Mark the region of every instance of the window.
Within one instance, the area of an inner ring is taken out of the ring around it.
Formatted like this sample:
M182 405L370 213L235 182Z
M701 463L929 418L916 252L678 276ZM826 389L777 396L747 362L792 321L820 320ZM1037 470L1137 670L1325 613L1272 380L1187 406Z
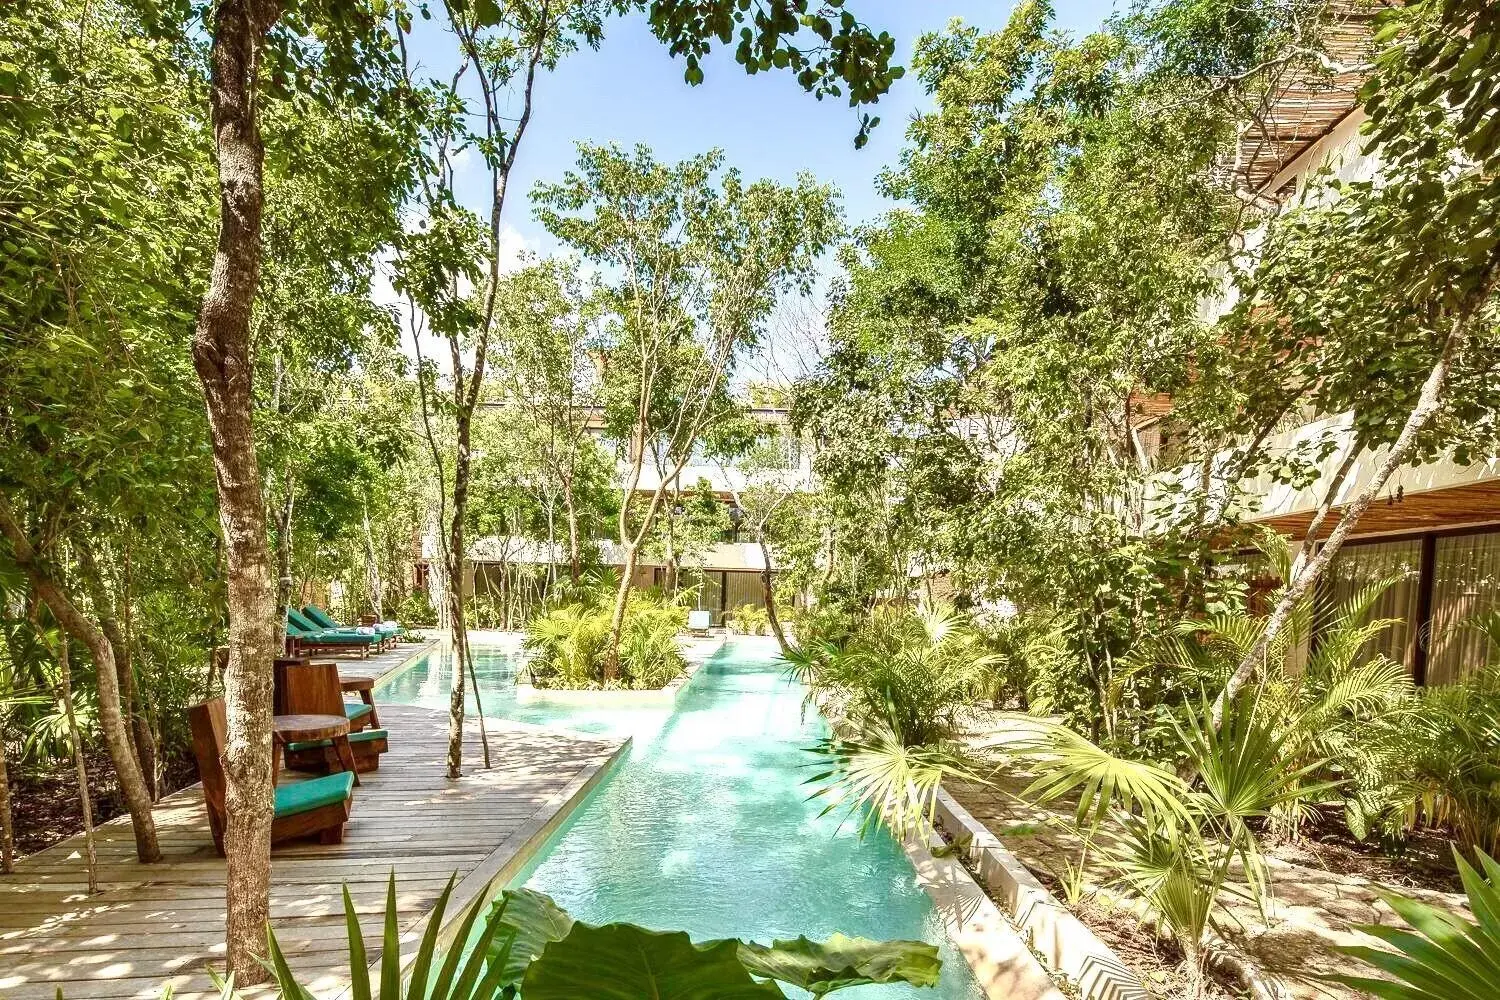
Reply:
M1314 607L1314 635L1329 626L1344 604L1365 588L1389 580L1394 580L1371 607L1367 620L1394 619L1395 623L1365 645L1362 657L1381 653L1413 670L1417 659L1415 622L1419 619L1419 583L1422 543L1420 537L1405 540L1348 545L1341 549L1319 582Z
M1475 616L1500 610L1500 531L1481 534L1467 534L1437 538L1434 546L1430 624L1425 632L1429 649L1426 678L1428 684L1450 683L1488 662L1494 651L1485 636L1470 624Z
M1370 610L1371 619L1398 619L1397 623L1367 645L1364 654L1382 653L1406 665L1420 683L1435 685L1455 682L1500 654L1475 624L1476 617L1500 613L1500 529L1407 537L1398 540L1351 544L1342 549L1319 582L1314 607L1314 644L1320 631L1327 628L1339 606L1365 586L1390 578L1397 578Z

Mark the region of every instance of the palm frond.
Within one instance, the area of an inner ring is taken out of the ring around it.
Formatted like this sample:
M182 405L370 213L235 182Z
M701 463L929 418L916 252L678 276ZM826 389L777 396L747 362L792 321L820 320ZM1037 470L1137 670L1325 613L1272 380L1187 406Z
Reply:
M1021 795L1044 804L1076 792L1079 799L1075 817L1079 826L1097 826L1113 808L1127 812L1138 807L1145 816L1165 822L1186 822L1189 788L1174 772L1157 764L1117 757L1066 727L1027 716L1008 717L1031 728L1034 734L1009 746L1008 750L1023 758L1037 776Z

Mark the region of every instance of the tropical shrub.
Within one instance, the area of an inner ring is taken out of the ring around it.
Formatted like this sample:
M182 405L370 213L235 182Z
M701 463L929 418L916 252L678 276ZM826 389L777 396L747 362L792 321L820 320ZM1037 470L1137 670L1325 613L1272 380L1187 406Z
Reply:
M533 618L527 625L523 647L532 655L526 670L534 684L545 687L585 688L602 686L609 645L612 608L607 600L588 600L553 608ZM670 597L639 591L632 593L627 604L619 657L622 687L649 689L662 687L687 667L675 638L687 624L687 610Z
M523 646L531 655L526 669L534 683L543 686L578 688L589 686L602 672L602 665L609 638L609 615L602 609L581 604L572 604L551 610L534 618L527 624Z
M839 645L813 636L788 658L797 677L815 692L826 692L843 700L843 713L854 730L867 735L890 729L906 747L933 744L954 736L978 695L986 689L988 674L1000 658L985 647L983 638L951 607L929 608L890 607L877 609Z
M407 626L436 626L438 616L426 591L418 589L413 591L396 609L395 618Z
M647 689L663 687L685 669L687 664L677 644L677 636L686 628L688 615L687 608L670 601L635 593L628 602L620 652L621 669L633 686Z
M1362 752L1375 762L1376 777L1351 813L1351 829L1363 836L1365 826L1387 839L1399 839L1420 827L1446 829L1460 850L1472 857L1481 851L1492 856L1500 854L1500 662L1474 672L1457 683L1419 689L1401 711L1372 723Z
M1455 858L1476 922L1399 894L1382 891L1381 897L1409 926L1409 930L1385 925L1364 925L1357 929L1392 946L1394 951L1362 946L1341 946L1335 950L1357 958L1388 975L1390 979L1335 974L1325 978L1385 1000L1487 1000L1500 995L1500 866L1486 853L1480 850L1476 868L1455 849Z
M734 630L746 635L755 635L764 634L769 625L769 615L765 608L752 604L747 603L728 615L728 623Z
M835 718L836 735L811 748L827 759L828 769L809 779L830 802L829 810L845 803L851 810L866 809L866 824L878 818L902 836L931 816L942 777L974 778L965 753L955 740L997 659L967 622L949 607L928 608L890 607L878 609L847 636L842 647L828 640L795 648L786 657L794 676L809 688L809 698L820 698Z
M686 933L653 931L626 922L595 926L574 919L546 895L526 889L504 891L486 912L486 892L465 911L455 941L475 944L439 953L436 939L455 879L441 893L404 981L393 873L388 886L379 987L372 985L360 924L346 888L344 898L353 996L359 1000L492 1000L521 997L525 1000L559 1000L603 995L622 1000L725 1000L785 997L777 983L786 983L818 996L857 985L900 982L929 987L937 983L941 965L935 946L915 941L877 941L834 934L827 942L813 942L804 937L765 945L731 939L694 943ZM312 1000L312 993L298 982L271 931L269 953L284 1000Z

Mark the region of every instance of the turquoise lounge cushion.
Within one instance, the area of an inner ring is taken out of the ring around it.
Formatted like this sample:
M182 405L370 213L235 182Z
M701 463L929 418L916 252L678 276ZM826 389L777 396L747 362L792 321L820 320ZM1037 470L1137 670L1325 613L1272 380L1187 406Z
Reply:
M351 720L355 720L363 717L372 711L372 706L359 702L345 702L345 706L346 716Z
M349 734L350 745L388 738L388 731L384 729L371 729ZM331 745L331 740L296 742L287 745L287 750L296 751L325 748Z
M309 604L302 609L301 616L313 625L330 631L347 633L355 630L354 626L344 626L331 617L327 612L315 605ZM394 624L377 623L372 626L366 626L374 629L375 634L384 637L397 634L401 631L400 625Z
M275 791L274 814L277 818L288 817L345 801L350 797L355 777L352 772L341 772L278 787Z
M342 628L341 625L319 607L310 604L303 607L301 614L306 618L320 627L332 629Z
M320 642L330 642L344 644L374 643L379 637L373 634L338 630L325 630L297 633L295 637L315 643Z

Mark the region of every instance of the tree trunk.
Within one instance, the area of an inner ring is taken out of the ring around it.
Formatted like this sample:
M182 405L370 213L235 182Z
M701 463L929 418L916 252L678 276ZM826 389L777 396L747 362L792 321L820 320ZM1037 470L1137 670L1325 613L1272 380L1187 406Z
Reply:
M161 857L151 810L152 801L133 749L122 712L118 677L110 644L103 634L71 601L61 587L48 576L5 498L0 496L0 532L10 543L15 562L30 581L36 593L65 631L87 647L96 667L99 721L132 823L138 858L143 863L157 862Z
M774 596L772 559L766 542L764 528L757 528L756 539L763 558L763 569L761 575L763 598L767 607L768 621L783 656L790 656L791 650L784 633L777 610Z
M363 506L363 535L366 565L367 584L370 592L373 611L377 620L384 621L383 602L383 590L367 506Z
M57 661L62 699L78 783L85 847L85 857L88 891L90 895L98 894L97 859L91 799L82 741L74 712L67 636L61 640Z
M227 728L225 756L227 968L243 987L269 979L264 965L270 882L272 665L276 644L275 599L266 534L266 514L252 423L253 397L250 321L260 273L264 151L257 121L258 77L266 35L281 13L277 0L220 0L214 12L209 99L220 191L220 217L216 251L193 337L192 357L202 385L212 441L221 527L225 545L229 656L224 675Z
M6 732L9 721L0 714L0 874L9 874L13 873L14 853L14 843L13 822L6 750Z
M1237 667L1214 702L1211 711L1211 724L1216 728L1221 724L1227 706L1265 658L1268 650L1302 600L1337 553L1343 543L1394 472L1404 464L1420 433L1439 409L1445 384L1467 320L1466 316L1455 321L1444 343L1442 351L1424 383L1416 403L1396 440L1369 483L1344 511L1325 544L1289 581L1259 638Z
M157 798L155 779L155 745L148 725L139 708L130 645L120 626L115 604L106 585L91 546L87 544L78 544L74 547L79 560L81 577L94 605L100 628L107 640L112 651L122 710L127 722L127 737L144 779L149 797L154 802Z
M295 494L291 470L287 469L285 475L284 498L277 514L275 555L276 567L275 644L278 653L286 647L286 628L293 584L292 565L293 551L292 527L295 504Z
M570 480L563 484L563 491L568 531L569 551L569 568L570 580L575 587L580 583L582 574L580 541L577 509Z
M125 666L121 671L122 694L134 735L134 741L140 763L153 801L158 801L161 795L160 771L161 767L160 740L157 726L153 724L153 712L139 683L135 666L139 662L138 645L133 626L133 582L131 552L127 545L122 552L122 580L121 599L118 609L123 619L123 635L125 654Z
M619 650L628 600L632 587L634 571L637 563L637 546L628 542L623 547L624 561L612 611L610 639L605 657L603 681L616 680L620 674Z
M464 610L462 598L462 569L455 570L452 558L447 562L450 641L455 659L455 667L450 688L449 734L446 775L453 780L461 776L465 703L467 649L465 644L466 630L463 621Z

